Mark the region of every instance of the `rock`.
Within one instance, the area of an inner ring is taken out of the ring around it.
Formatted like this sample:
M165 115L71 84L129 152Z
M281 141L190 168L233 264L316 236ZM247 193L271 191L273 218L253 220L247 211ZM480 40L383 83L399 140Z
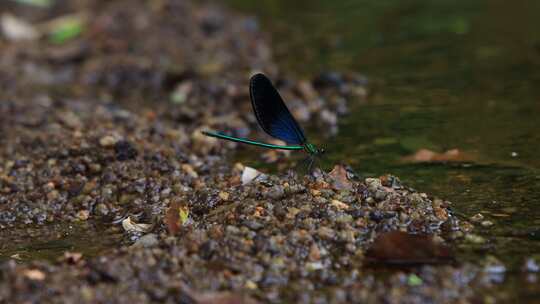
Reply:
M310 248L310 249L308 257L310 261L316 261L320 260L321 256L321 253L319 247L316 243L313 243Z
M350 206L338 200L335 200L335 199L330 202L332 206L333 206L340 210L347 210L351 207Z
M477 213L479 214L476 214L470 218L471 222L479 223L480 222L484 219L484 217L481 213Z
M107 135L100 138L99 141L100 146L105 147L112 147L116 144L117 140L116 138L110 135Z
M254 220L245 220L243 224L248 227L252 230L258 230L264 227L264 224L258 221Z
M153 247L155 246L159 243L157 235L153 233L149 233L149 234L144 235L136 241L134 245L133 246L149 247Z
M27 269L21 274L25 277L31 280L36 281L41 281L45 280L46 276L46 275L43 271L36 269Z
M5 37L9 40L13 41L34 40L39 38L40 34L34 27L33 25L17 17L10 14L4 13L0 18L0 23L2 31Z
M62 123L68 127L72 129L81 129L83 124L81 120L78 115L73 112L69 111L65 111L67 112L63 112L59 113L59 118Z
M297 208L293 207L290 207L286 210L288 211L287 215L288 216L286 217L291 219L295 217L298 213L300 213L301 210Z
M381 190L376 190L374 194L374 196L375 200L380 201L382 201L387 197L388 193L388 192Z
M267 198L275 199L277 200L282 198L285 196L285 192L283 186L277 185L276 185L271 188L270 188L268 192L265 193L265 196L269 197Z
M322 239L326 240L330 240L334 239L336 234L334 230L330 228L326 227L323 226L318 229L318 236Z
M310 262L306 263L306 269L309 271L314 271L324 269L324 265L319 261L317 262Z
M199 175L198 174L193 167L189 164L183 164L181 165L182 171L183 171L193 178L198 178Z
M252 290L254 290L258 288L257 284L250 280L247 280L244 286L245 286L245 288Z
M49 202L50 201L57 199L60 195L60 194L57 190L53 190L47 194L47 198Z
M120 140L114 144L115 155L117 160L122 161L133 159L138 155L138 153L131 143L125 140Z
M487 241L484 238L478 235L472 234L466 234L465 236L465 240L470 243L475 244L483 244Z
M192 92L193 84L191 81L187 81L178 85L171 95L171 101L176 104L182 104L186 102L191 92Z
M347 214L341 214L336 217L336 222L341 223L351 223L353 221L353 217L351 215Z
M486 227L491 227L493 224L494 223L488 220L485 221L483 221L479 224L481 224L481 226Z
M218 195L219 196L221 200L226 201L228 201L230 196L230 194L229 193L224 191L220 191Z
M529 272L533 272L535 273L540 272L540 266L536 259L532 258L528 258L525 262L523 269L524 271Z
M375 191L380 187L382 186L381 180L377 178L367 178L366 177L365 182L369 190L374 192Z
M502 274L506 272L506 267L500 260L493 256L487 256L485 262L484 271L490 274Z
M109 209L107 205L103 203L98 203L100 204L97 204L95 209L97 213L97 214L102 215L107 215L109 213Z
M88 210L80 210L77 214L77 218L84 221L88 220L90 213Z

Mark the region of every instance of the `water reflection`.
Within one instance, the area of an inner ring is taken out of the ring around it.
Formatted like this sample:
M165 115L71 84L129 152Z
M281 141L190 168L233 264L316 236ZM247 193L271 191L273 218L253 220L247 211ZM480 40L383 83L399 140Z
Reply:
M350 115L343 120L329 156L332 161L345 160L361 173L376 175L391 172L418 189L455 201L454 208L468 217L481 213L493 226L479 227L478 232L490 241L491 251L515 270L522 266L525 258L534 252L540 252L540 156L540 137L538 117L540 110L540 2L532 0L508 1L500 0L382 1L300 1L270 0L262 1L226 0L237 7L259 15L266 30L272 31L276 55L286 69L301 74L311 75L327 70L353 70L362 72L370 77L372 93L366 104L353 106ZM441 152L456 148L474 158L467 164L412 164L402 162L403 157L423 148Z

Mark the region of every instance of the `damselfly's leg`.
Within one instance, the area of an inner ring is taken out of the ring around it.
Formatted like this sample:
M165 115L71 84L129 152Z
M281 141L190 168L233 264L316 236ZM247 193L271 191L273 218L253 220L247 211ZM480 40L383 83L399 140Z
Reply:
M312 169L315 159L313 156L309 156L309 158L308 173L310 174L312 173Z

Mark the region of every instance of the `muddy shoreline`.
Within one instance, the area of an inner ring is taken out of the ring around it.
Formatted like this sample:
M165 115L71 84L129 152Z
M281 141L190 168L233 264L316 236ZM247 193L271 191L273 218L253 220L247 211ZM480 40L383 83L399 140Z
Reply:
M33 8L11 2L2 3L2 9L44 31L42 24L65 15L79 15L84 29L80 35L60 44L50 42L45 31L39 38L20 40L0 38L0 165L0 226L3 242L0 269L0 301L8 303L50 302L127 303L167 302L194 303L251 303L442 302L485 301L483 290L492 285L489 275L479 267L457 262L439 247L467 237L473 227L450 212L451 203L403 186L397 177L362 178L338 163L332 171L303 176L286 172L290 161L286 154L264 151L253 154L281 168L280 173L246 176L246 167L227 158L238 149L251 149L201 136L200 130L210 128L244 136L261 136L250 108L246 82L254 71L263 71L271 77L299 121L316 125L330 135L337 130L337 120L346 113L348 101L366 97L366 79L360 75L329 72L312 79L297 79L281 72L272 58L269 37L262 33L255 19L238 15L214 4L173 1L59 1L51 8ZM85 224L105 226L91 242L115 237L92 254L65 249L56 259L41 259L20 254L9 243L25 238L25 232L43 239L60 240L67 234L60 229L49 234L29 233L29 228ZM386 251L373 253L373 242L388 231L397 231L430 236L428 250L410 258L414 265L391 270L376 268L368 261L387 258Z

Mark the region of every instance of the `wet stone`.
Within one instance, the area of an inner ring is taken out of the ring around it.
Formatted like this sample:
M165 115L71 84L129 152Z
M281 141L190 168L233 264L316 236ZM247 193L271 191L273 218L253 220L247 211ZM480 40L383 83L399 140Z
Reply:
M157 246L159 242L156 234L151 233L142 236L135 242L134 246L151 247Z
M199 249L199 254L202 258L207 260L212 258L212 257L219 249L219 243L213 240L208 240L201 245Z
M378 210L375 210L369 213L369 218L372 220L376 222L378 222L382 221L385 217L384 213Z
M264 224L258 221L252 220L247 220L243 222L243 224L253 230L258 230L264 227Z
M137 151L130 142L123 140L117 142L114 146L115 154L116 159L120 161L124 161L128 160L133 159L137 156L138 152Z
M265 194L266 197L277 200L282 198L285 196L285 192L283 186L276 185L271 188Z
M114 137L110 135L108 135L101 137L99 140L99 144L103 147L112 147L117 143L117 139Z
M537 259L533 258L527 258L524 264L524 265L523 269L528 272L532 272L535 273L540 272L540 264Z
M326 240L330 240L334 239L335 235L335 231L333 229L326 227L320 227L317 232L319 237L322 239Z
M387 197L388 193L388 192L381 190L377 190L376 192L375 190L374 196L375 200L380 201L382 201Z

